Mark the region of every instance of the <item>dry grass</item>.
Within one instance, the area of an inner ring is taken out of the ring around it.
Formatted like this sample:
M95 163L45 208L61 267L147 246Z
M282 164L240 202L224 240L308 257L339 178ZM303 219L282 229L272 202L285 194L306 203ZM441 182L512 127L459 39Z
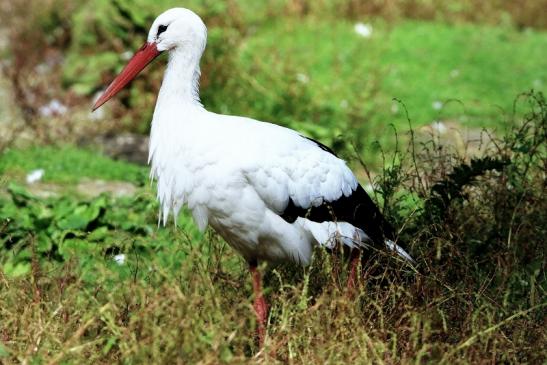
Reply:
M500 0L487 1L467 0L446 1L422 0L374 0L370 1L348 0L313 2L306 0L293 0L293 9L303 11L324 9L326 4L330 4L331 10L338 14L342 14L348 17L380 16L390 20L396 20L402 18L409 18L427 20L440 20L454 23L463 22L468 22L492 24L511 24L521 27L530 27L545 28L547 23L545 18L536 16L536 14L547 6L547 2L543 0L527 0L516 3Z
M450 287L433 275L402 279L385 279L382 285L366 285L353 300L334 283L323 283L321 292L311 296L309 288L291 278L275 291L267 292L272 305L266 348L259 353L253 342L253 314L249 299L250 287L239 287L247 281L244 267L222 275L190 260L180 273L155 271L147 280L116 282L112 287L90 286L80 280L69 263L55 272L18 280L3 279L1 323L2 342L10 354L2 359L7 363L25 362L32 359L45 363L67 362L72 363L220 363L419 363L430 362L455 363L540 363L544 357L545 333L542 313L545 313L545 302L521 310L511 311L490 297L488 282L483 283L482 288ZM304 282L314 283L317 277L305 275Z

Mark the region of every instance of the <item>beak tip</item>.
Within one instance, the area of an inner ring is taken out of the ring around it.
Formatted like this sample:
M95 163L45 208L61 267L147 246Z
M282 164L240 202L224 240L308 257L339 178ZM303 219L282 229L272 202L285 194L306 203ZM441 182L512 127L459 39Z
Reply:
M105 95L107 94L102 94L100 98L96 100L92 107L92 112L93 112L99 108L104 104L106 103L106 101L110 98L106 98Z

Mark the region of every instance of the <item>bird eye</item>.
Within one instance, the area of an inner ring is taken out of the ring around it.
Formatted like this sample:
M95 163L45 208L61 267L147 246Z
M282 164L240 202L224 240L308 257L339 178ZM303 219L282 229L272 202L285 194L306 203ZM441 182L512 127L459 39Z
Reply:
M165 25L160 25L158 28L158 29L157 33L156 38L160 36L159 35L167 30L167 26Z

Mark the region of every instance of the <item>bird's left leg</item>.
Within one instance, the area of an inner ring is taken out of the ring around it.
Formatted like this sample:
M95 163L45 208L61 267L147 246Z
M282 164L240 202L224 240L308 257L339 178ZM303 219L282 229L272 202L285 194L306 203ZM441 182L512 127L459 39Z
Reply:
M357 283L358 278L359 266L361 258L361 250L353 248L350 255L349 271L347 284L347 288L348 292L353 292L357 286L358 282Z
M266 301L262 293L261 277L260 273L257 268L257 260L253 260L249 262L250 271L252 278L252 282L254 294L254 307L257 319L258 325L257 331L258 333L259 346L262 347L263 346L266 332L266 327L267 315L268 309Z

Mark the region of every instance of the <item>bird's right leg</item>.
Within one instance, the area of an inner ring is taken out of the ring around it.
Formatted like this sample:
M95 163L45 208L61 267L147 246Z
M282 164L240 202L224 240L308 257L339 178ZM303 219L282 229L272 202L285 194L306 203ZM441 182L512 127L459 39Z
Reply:
M257 261L252 259L249 263L250 273L251 271L253 289L254 295L254 307L257 319L258 326L257 331L260 348L263 346L266 332L266 327L267 315L268 309L266 301L262 293L261 277L260 273L257 268Z

